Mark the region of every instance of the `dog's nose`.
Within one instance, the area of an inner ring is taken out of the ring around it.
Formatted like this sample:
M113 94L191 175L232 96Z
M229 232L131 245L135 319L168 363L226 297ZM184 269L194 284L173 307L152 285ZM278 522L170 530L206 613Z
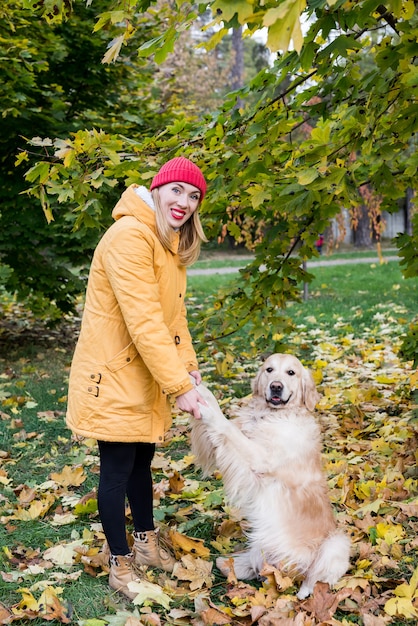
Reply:
M273 382L270 384L270 388L273 393L276 394L280 395L283 389L283 384L280 382Z

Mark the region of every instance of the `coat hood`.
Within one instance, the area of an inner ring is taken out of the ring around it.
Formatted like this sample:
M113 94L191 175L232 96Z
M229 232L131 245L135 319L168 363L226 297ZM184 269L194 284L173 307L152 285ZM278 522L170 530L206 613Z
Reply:
M132 216L151 229L154 234L156 234L155 207L151 193L143 186L132 184L127 188L114 208L112 212L112 216L116 221L126 216ZM173 254L177 254L179 243L179 233L173 230L173 236L171 242L170 250Z
M112 217L117 220L126 215L133 216L141 222L146 224L155 230L155 211L152 196L145 187L141 187L132 183L123 193L120 199L112 211Z

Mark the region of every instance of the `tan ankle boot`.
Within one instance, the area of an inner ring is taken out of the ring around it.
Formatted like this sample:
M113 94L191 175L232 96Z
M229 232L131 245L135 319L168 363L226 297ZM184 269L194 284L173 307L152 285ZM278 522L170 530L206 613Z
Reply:
M128 583L133 582L141 582L137 574L134 569L134 553L130 553L124 556L118 555L110 555L110 562L109 586L113 589L123 594L131 600L133 600L137 594L128 589Z
M135 557L135 563L137 566L146 565L163 569L168 572L172 572L176 561L170 553L160 545L158 529L157 531L135 532L133 533L134 541L133 549Z

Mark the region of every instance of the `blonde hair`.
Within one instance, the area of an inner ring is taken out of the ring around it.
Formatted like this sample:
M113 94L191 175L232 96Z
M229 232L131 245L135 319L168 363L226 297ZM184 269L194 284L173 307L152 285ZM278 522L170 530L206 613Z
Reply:
M186 266L193 264L199 258L200 252L201 244L208 241L203 230L198 211L200 204L192 215L179 229L180 233L178 253L181 265ZM151 191L155 207L157 236L162 245L168 250L171 246L173 235L173 229L167 222L162 212L159 195L158 188L156 188Z

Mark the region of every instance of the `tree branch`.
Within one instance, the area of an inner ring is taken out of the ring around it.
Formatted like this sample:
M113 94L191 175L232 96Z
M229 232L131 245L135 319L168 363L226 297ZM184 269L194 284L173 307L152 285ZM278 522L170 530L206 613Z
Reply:
M379 5L376 10L379 14L387 23L387 24L391 26L395 32L399 35L399 32L397 28L397 22L393 15L388 11L384 5Z

